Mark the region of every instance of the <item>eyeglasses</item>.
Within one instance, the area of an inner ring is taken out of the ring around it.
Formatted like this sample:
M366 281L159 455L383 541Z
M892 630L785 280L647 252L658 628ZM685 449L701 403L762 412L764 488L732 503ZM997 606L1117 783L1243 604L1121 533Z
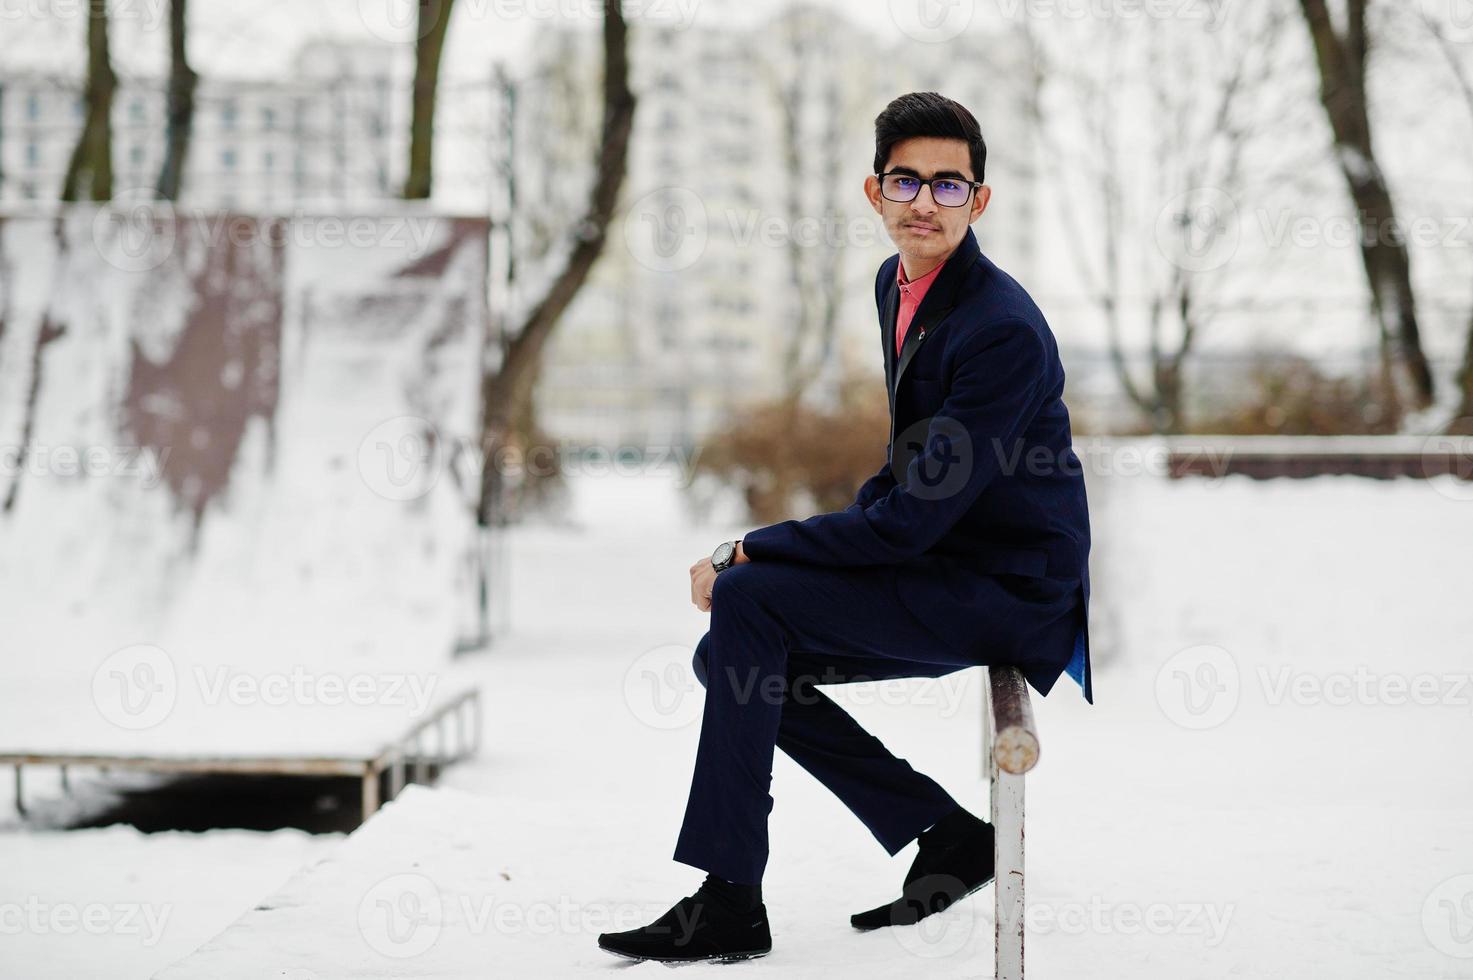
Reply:
M933 199L937 205L948 207L960 207L968 202L975 188L981 186L981 182L945 177L924 179L912 174L896 172L879 173L882 197L897 203L908 203L917 197L922 186L930 184Z

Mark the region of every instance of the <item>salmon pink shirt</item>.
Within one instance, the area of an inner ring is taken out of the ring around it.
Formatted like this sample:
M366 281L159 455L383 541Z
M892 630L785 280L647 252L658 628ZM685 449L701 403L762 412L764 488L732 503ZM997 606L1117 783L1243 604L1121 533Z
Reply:
M896 328L896 352L898 357L903 347L904 339L914 315L924 296L945 264L944 260L933 269L913 282L906 281L903 261L897 263L897 281L900 292Z

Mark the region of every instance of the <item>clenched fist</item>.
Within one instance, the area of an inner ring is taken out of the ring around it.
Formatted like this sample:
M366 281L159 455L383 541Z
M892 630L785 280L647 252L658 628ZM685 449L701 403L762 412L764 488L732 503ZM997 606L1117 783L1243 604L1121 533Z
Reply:
M710 612L712 590L717 573L712 564L709 555L690 567L691 584L691 600L701 612ZM742 564L751 561L745 554L742 544L739 540L733 564Z

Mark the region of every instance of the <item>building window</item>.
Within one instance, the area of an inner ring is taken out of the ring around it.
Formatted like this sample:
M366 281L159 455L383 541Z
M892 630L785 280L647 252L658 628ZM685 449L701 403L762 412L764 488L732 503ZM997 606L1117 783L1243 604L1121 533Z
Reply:
M29 141L26 145L26 161L27 165L33 168L39 165L39 149L36 143Z
M141 145L135 144L130 148L130 160L136 166L141 166L144 161L144 150Z
M267 131L275 130L276 118L275 110L270 107L263 107L261 113L263 128Z
M134 99L130 105L130 116L133 122L140 123L146 120L146 116L145 107L141 99Z
M235 128L237 116L237 108L234 100L228 100L222 103L221 112L221 120L223 128L228 130Z
M235 150L230 147L222 151L221 160L223 167L227 170L234 170L236 163L236 155Z
M33 92L28 94L26 102L26 115L28 120L34 121L38 119L40 114L40 106L39 99L36 93Z
M274 171L274 153L270 151L266 151L263 155L263 169L268 172Z

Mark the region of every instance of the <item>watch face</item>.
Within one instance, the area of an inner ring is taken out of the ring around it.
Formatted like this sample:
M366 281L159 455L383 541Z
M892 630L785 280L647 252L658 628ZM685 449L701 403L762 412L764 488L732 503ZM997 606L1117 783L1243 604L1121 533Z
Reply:
M734 545L730 542L724 542L717 548L713 558L713 563L719 565L729 562L734 551Z

